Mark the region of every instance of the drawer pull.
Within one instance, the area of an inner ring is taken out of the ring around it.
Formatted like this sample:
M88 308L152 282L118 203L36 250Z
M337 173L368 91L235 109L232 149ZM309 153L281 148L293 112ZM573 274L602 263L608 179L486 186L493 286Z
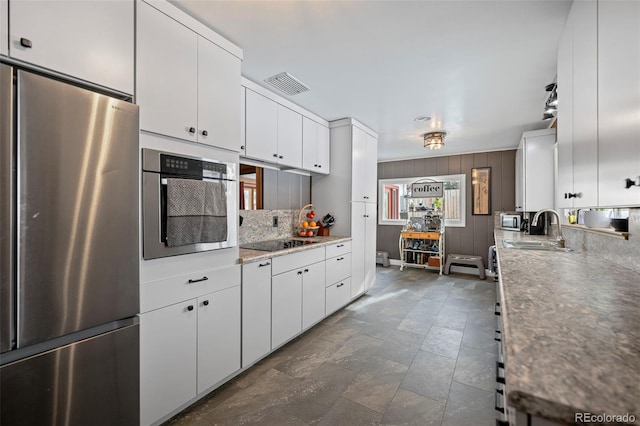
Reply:
M298 275L302 275L303 272L302 271L298 271L297 274Z
M496 330L495 332L494 339L495 341L500 342L501 342L501 332L500 330Z
M193 305L189 305L188 307L187 305L187 310L189 311L193 311L194 307Z
M338 261L344 260L344 257L340 257L340 258L335 259Z
M335 247L339 248L344 247L344 244L340 244Z
M503 404L500 404L499 401L500 396L498 395L503 395L503 393L501 390L497 389L496 388L495 399L495 410L503 414L505 413L505 410Z
M501 316L501 311L500 304L498 301L495 305L495 310L494 312L496 316Z
M502 362L496 361L496 382L498 383L505 384L505 377L500 375L500 369L504 369L504 363Z
M271 264L270 262L264 262L266 263L262 263L257 266L262 267L263 267L267 266Z
M23 47L28 48L32 48L32 41L26 38L21 38L20 41L20 45Z
M341 283L336 286L338 288L344 285L344 283Z
M306 273L309 272L309 269L304 269L305 274Z
M195 280L189 279L188 282L190 284L208 280L208 277L206 276L203 277Z
M209 304L209 302L210 301L207 300L203 301L203 305L206 306L210 305Z

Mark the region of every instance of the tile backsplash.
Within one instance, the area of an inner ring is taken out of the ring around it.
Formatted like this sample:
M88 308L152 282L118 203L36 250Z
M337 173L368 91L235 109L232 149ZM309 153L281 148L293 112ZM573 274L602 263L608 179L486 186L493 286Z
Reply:
M239 227L239 244L242 244L277 239L289 238L295 235L295 228L298 218L299 210L288 210L280 209L278 210L240 210L240 216L244 217L242 226ZM273 228L273 216L278 216L278 226Z
M613 263L640 273L640 209L629 209L629 235L628 240L603 234L596 233L581 229L568 227L563 227L562 232L568 247L574 248L578 251L585 252L590 255L597 256Z

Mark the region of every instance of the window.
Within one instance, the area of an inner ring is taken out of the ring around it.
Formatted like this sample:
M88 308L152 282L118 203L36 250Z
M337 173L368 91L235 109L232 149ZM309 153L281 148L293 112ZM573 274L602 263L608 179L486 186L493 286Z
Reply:
M414 199L409 197L411 184L422 179L431 179L437 181L444 182L444 201L445 227L464 227L466 218L465 209L465 188L466 176L462 174L454 175L385 179L379 180L379 197L382 201L379 205L379 225L404 225L407 220L408 212L417 209L437 209L442 202L438 199Z

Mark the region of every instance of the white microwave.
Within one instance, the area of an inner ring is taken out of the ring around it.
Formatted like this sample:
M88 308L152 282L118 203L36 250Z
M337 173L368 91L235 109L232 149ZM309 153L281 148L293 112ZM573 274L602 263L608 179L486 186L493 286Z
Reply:
M500 214L500 227L504 229L515 230L519 231L521 224L521 216L517 214L506 214L502 213L504 214Z

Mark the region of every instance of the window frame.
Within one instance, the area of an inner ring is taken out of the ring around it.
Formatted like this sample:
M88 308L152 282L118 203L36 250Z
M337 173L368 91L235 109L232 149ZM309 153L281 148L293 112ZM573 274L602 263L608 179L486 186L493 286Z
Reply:
M449 175L399 178L378 179L378 199L382 201L378 203L378 225L388 225L403 226L407 223L407 219L384 219L385 196L385 186L390 185L395 185L400 186L412 183L424 179L431 179L435 181L458 181L460 190L460 209L461 215L460 219L455 220L449 219L446 220L445 227L466 227L466 174L453 174Z

